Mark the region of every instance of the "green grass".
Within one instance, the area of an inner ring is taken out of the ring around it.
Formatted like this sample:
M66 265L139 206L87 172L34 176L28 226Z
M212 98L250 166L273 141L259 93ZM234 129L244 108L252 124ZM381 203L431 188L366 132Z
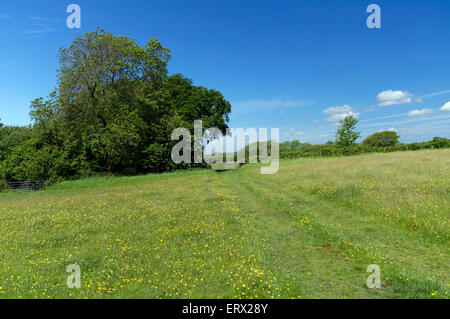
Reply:
M279 173L274 175L260 175L259 165L246 165L234 171L219 173L209 170L196 170L157 175L129 177L99 177L57 184L43 191L32 193L9 192L0 194L0 297L5 298L448 298L450 253L449 235L450 195L450 150L437 150L364 155L345 158L313 159L299 159L281 162ZM382 289L368 289L366 267L371 264L379 264L382 275ZM71 264L80 264L82 274L81 289L68 289L66 267Z

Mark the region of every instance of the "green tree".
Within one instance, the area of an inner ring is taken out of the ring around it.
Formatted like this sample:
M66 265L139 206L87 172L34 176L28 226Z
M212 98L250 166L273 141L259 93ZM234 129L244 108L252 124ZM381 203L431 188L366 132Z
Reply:
M367 137L363 142L364 145L367 145L375 147L383 147L394 146L398 144L399 142L399 138L400 138L396 132L390 131L384 131L382 132L377 132Z
M51 145L43 145L36 136L33 136L33 132L28 132L27 138L13 149L11 153L2 163L2 172L3 178L9 181L42 180L50 180L54 181L61 177L68 177L72 171L69 162L65 156L64 151Z
M203 120L203 129L214 127L220 129L224 135L228 127L229 115L231 111L231 104L225 100L222 94L218 91L199 86L194 86L192 80L187 78L180 74L174 74L168 78L166 86L168 93L169 103L183 121L186 128L193 129L194 120Z
M0 161L5 160L12 152L15 147L23 142L27 138L26 134L28 133L30 129L26 127L12 126L0 126Z
M355 142L360 136L360 132L355 131L358 120L353 115L349 115L339 122L340 126L336 132L336 145L342 148L344 153L349 153L352 146Z
M432 147L442 148L446 148L450 147L450 139L439 137L434 137L432 141L430 143L434 146Z
M193 85L192 81L179 74L168 77L167 65L171 52L153 37L143 47L136 44L134 40L124 36L116 36L98 29L93 32L77 37L69 47L60 49L60 66L58 72L58 87L46 99L38 98L31 102L32 129L25 142L15 146L2 167L7 180L38 179L53 179L91 174L101 172L130 174L165 171L178 168L171 160L171 148L177 141L171 141L171 132L178 127L193 128L193 120L203 120L204 128L217 127L226 132L231 105L219 91Z
M291 151L300 151L301 147L302 149L302 143L298 140L296 139L292 141L290 147L291 147Z
M108 173L128 167L135 159L136 149L150 144L148 139L151 134L146 134L150 126L159 127L166 110L162 109L164 94L163 87L167 74L166 64L170 58L169 50L165 48L155 39L151 38L143 48L126 36L115 36L102 30L97 30L75 39L69 49L60 49L59 89L58 87L59 99L57 108L62 108L57 117L65 135L64 142L71 152L82 150L82 158L94 161L98 168L103 167Z

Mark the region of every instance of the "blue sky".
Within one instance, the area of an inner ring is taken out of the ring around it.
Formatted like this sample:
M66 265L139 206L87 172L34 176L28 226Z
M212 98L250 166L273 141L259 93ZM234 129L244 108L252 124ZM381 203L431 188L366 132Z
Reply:
M31 1L2 1L0 7L0 118L3 123L14 125L29 125L29 104L32 99L47 95L56 85L58 47L67 47L76 35L94 30L97 26L118 35L128 35L143 45L149 37L155 37L172 50L173 58L168 66L171 73L181 73L194 80L195 84L220 90L233 106L230 127L279 127L281 140L299 139L304 142L321 143L333 139L338 119L350 112L360 118L359 129L364 137L376 131L391 129L398 132L403 142L423 141L436 136L450 137L450 103L445 106L450 100L450 1L382 0L261 1L241 0L149 1L53 0ZM66 7L73 2L81 6L82 12L82 29L68 29L66 25ZM366 7L374 2L381 7L381 29L368 29Z

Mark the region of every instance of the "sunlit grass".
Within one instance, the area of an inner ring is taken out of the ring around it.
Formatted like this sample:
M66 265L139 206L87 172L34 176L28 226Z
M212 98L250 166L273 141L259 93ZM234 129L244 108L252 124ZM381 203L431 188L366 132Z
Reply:
M235 171L217 173L211 170L200 170L134 177L101 177L57 184L39 193L0 193L0 297L7 298L390 298L444 298L448 297L450 253L448 224L450 212L450 150L365 155L346 158L282 160L279 174L262 176L257 165L246 165ZM379 264L382 274L382 289L374 290L366 287L368 264ZM70 264L79 264L82 272L81 289L68 289L66 267Z

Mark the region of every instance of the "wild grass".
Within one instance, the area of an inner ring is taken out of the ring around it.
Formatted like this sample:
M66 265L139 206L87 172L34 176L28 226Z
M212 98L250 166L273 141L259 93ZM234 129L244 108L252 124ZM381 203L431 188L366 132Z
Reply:
M365 155L343 158L282 160L278 175L260 175L259 165L246 165L235 171L217 173L211 170L200 170L134 177L98 177L57 184L43 191L32 193L0 193L0 297L5 298L448 298L450 253L449 233L450 199L450 149ZM366 286L367 268L369 264L379 264L382 275L382 288L370 289ZM68 289L66 267L71 264L81 265L81 289Z

